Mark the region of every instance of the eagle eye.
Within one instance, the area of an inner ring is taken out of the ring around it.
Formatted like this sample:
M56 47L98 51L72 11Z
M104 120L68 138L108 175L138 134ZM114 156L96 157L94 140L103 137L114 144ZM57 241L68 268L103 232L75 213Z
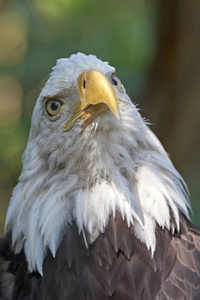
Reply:
M55 99L48 99L45 103L45 109L48 115L48 116L53 117L57 115L60 111L63 104L63 102L59 100Z
M117 86L117 84L118 84L116 79L113 78L112 81L113 84Z
M121 89L122 87L122 85L120 79L115 76L113 78L112 76L111 82L112 80L112 84L116 86L117 88Z

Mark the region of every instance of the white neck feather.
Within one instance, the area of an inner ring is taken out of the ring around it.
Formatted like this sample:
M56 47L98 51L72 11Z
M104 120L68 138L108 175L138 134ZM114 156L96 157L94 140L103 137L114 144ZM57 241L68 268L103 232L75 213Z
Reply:
M30 271L37 270L42 274L42 268L47 248L49 248L54 256L68 226L75 220L78 227L86 236L86 246L93 242L101 232L105 230L110 214L115 214L117 209L129 225L133 223L136 236L154 253L156 245L155 234L155 226L157 222L162 228L174 230L173 226L170 221L170 210L175 218L177 228L179 229L179 209L188 217L187 207L188 205L187 190L181 177L170 161L160 143L143 121L134 106L125 106L121 111L121 124L113 118L107 120L101 117L87 127L84 132L80 133L81 129L77 126L69 136L62 148L54 150L45 160L40 152L41 139L35 138L29 141L23 160L23 168L18 184L15 188L8 211L6 223L12 230L13 245L17 253L24 247Z

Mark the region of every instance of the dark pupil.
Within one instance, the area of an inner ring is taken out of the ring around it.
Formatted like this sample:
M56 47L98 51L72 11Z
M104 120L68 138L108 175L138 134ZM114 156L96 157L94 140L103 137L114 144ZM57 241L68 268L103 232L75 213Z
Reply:
M58 108L58 103L57 102L53 102L51 105L51 109L54 111L56 111Z
M114 79L112 79L112 83L115 85L117 85L117 81Z

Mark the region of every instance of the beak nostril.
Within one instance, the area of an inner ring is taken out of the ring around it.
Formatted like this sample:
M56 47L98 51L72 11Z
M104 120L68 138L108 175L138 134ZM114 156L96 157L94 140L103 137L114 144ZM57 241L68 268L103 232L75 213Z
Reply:
M84 80L83 83L83 87L85 90L86 86L86 80Z

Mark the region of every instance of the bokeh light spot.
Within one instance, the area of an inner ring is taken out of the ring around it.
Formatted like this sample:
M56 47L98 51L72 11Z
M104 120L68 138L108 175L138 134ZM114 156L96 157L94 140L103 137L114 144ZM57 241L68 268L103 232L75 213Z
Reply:
M17 13L5 11L0 14L0 64L3 66L9 66L20 62L24 57L26 53L27 47L27 23L26 19Z
M19 120L21 112L21 107L23 91L20 83L15 77L8 75L3 75L1 76L0 77L0 131L6 126L10 125L14 123Z

